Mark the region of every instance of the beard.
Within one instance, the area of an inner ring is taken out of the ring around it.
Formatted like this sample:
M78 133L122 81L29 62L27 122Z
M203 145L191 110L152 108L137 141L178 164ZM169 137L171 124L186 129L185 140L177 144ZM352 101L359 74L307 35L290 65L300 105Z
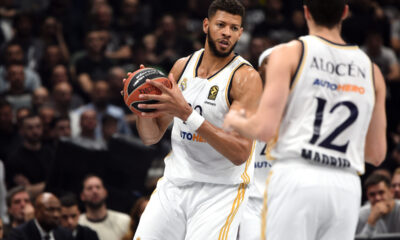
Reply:
M97 202L89 201L85 201L84 203L90 208L94 210L100 209L105 203L105 199L103 199Z
M222 52L217 49L216 42L211 36L210 32L208 29L207 37L207 41L211 51L216 57L224 58L230 55L235 47L237 43L237 42L226 52Z

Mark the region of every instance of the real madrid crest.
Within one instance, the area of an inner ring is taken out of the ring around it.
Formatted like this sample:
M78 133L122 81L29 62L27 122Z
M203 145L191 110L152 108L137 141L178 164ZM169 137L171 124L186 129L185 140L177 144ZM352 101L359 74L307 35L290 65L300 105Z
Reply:
M183 91L187 88L187 78L185 78L180 82L179 87L182 92Z
M219 89L220 88L216 85L215 85L211 87L208 95L208 99L211 100L215 100L217 96Z

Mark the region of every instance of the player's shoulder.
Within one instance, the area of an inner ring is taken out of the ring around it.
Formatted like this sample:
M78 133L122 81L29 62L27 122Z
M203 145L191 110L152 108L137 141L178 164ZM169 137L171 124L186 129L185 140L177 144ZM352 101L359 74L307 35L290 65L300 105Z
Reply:
M170 72L175 76L180 76L183 72L185 68L185 67L190 60L193 54L186 56L179 59L175 62Z
M287 54L300 53L303 51L303 44L302 40L296 39L289 42L280 44L275 46L273 51L271 52L271 56L274 55L282 55L286 56Z

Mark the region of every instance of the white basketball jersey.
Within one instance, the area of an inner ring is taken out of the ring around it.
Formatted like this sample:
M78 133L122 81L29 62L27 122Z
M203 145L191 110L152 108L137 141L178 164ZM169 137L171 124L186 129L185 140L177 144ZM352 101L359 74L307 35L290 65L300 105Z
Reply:
M243 164L239 166L235 165L211 146L197 132L191 131L181 119L175 117L171 136L172 152L165 159L165 176L170 180L178 184L183 184L194 181L221 184L228 184L249 183L253 171L253 164L251 164L251 157ZM201 62L204 50L202 49L192 54L189 59L178 82L178 84L186 101L208 121L215 126L221 128L223 123L224 117L229 110L230 105L229 92L234 74L242 65L250 65L247 61L237 55L224 67L212 76L207 79L201 78L197 76L197 70Z
M366 136L375 102L375 94L373 74L373 66L366 54L355 45L340 45L316 36L305 36L300 39L303 45L303 54L292 83L288 100L277 137L270 155L277 160L290 159L299 159L317 164L356 171L360 174L364 173L364 151Z
M250 193L250 197L252 197L263 198L266 185L266 181L268 177L269 172L272 166L272 162L269 160L267 160L267 144L263 142L259 141L256 141L253 155L254 161L253 159L254 165L254 180L251 184Z

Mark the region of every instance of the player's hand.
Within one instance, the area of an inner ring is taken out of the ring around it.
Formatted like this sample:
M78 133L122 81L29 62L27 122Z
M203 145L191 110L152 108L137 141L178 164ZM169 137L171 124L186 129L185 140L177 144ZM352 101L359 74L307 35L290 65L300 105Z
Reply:
M170 73L168 77L172 84L172 88L170 89L161 83L156 81L146 80L146 82L152 85L157 88L161 91L161 95L151 94L142 94L138 97L143 100L155 100L159 103L149 104L139 104L138 107L144 109L154 109L157 111L145 113L141 113L140 117L151 118L155 118L160 116L167 115L175 116L179 118L184 121L186 120L193 110L183 97L182 93L178 87L172 73Z
M235 123L238 119L244 118L246 117L246 113L244 109L237 110L235 109L231 109L225 116L224 122L223 125L223 130L227 132L232 132L234 129L234 127L233 127Z
M128 72L127 75L127 77L123 79L123 84L125 84L126 79L129 78L132 73L133 72ZM146 67L142 64L140 64L140 68L138 69L142 69ZM123 96L123 90L120 91L121 96Z

